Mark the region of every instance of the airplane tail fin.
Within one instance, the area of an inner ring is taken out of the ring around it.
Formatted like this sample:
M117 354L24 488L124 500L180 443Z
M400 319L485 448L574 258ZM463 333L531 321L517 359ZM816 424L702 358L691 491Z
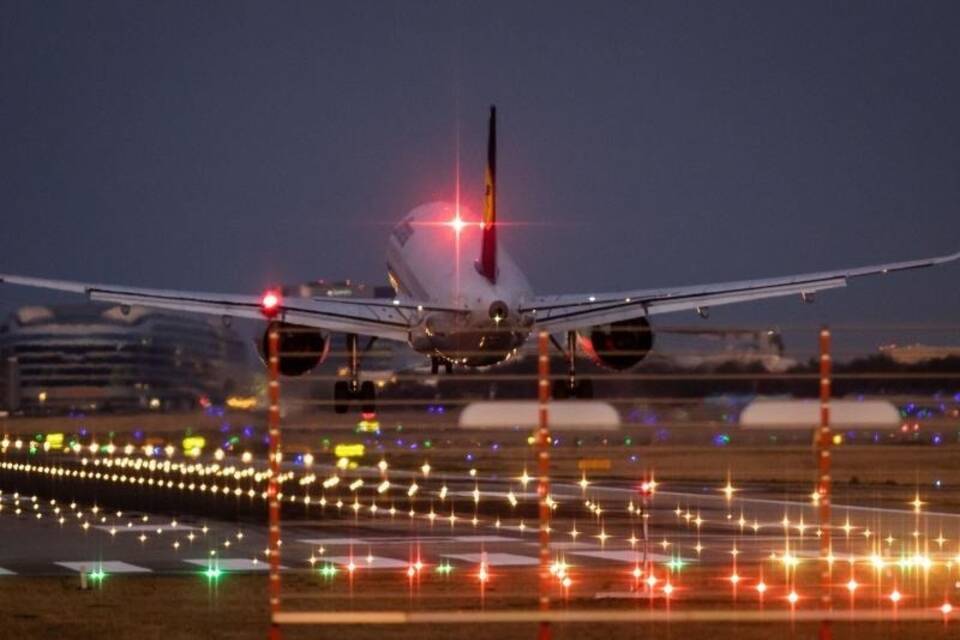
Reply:
M485 175L485 186L484 209L482 224L482 235L481 256L477 264L478 271L492 283L496 283L497 275L497 265L496 261L497 249L496 208L496 106L491 106L490 113L486 170Z

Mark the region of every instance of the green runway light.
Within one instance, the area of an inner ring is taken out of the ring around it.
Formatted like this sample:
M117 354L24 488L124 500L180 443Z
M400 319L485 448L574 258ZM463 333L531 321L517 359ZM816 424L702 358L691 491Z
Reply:
M222 572L220 568L215 566L211 566L204 571L204 575L207 579L212 580L217 580L222 576Z
M673 557L667 564L668 568L672 571L679 571L683 569L686 563L679 557Z
M449 562L445 561L436 567L436 572L444 575L448 575L452 572L454 568Z
M106 577L106 573L101 569L96 570L89 573L89 578L94 581L102 581Z
M337 569L333 564L329 564L329 563L322 566L319 571L322 576L326 578L331 579L337 574Z

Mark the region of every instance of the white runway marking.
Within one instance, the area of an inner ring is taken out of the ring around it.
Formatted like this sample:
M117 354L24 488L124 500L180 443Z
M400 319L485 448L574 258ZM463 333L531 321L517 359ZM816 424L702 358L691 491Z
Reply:
M465 543L480 542L478 543L505 542L518 542L521 540L515 537L511 537L492 535L464 535L462 536L454 536L450 538L451 541Z
M374 541L373 540L349 537L347 538L320 538L300 539L299 542L313 545L344 546L370 544Z
M599 550L598 545L583 542L565 541L551 541L549 545L551 550L563 550L563 551L576 549L591 550L595 549ZM524 544L532 546L539 546L539 542L525 542Z
M393 569L408 568L409 562L378 556L354 556L353 558L346 556L322 557L318 563L332 563L346 567L352 561L356 568L361 569Z
M507 553L469 553L467 554L444 554L442 557L461 561L473 564L479 564L485 559L490 566L531 566L536 565L540 562L537 558Z
M609 551L573 551L572 555L589 557L632 564L643 561L644 556L642 551L624 550L611 550ZM669 561L671 557L653 553L647 553L647 559L651 561L658 562Z
M126 532L131 533L165 533L169 532L197 530L200 528L191 526L179 524L175 527L169 524L158 524L154 525L144 524L127 526L123 525L116 526L112 525L98 525L94 528L108 532L122 533Z
M499 543L520 542L519 538L503 536L478 534L477 535L443 536L383 537L357 538L353 537L339 538L318 538L300 539L299 542L312 545L331 546L346 546L355 545L362 546L392 544L431 543L429 544L444 543Z
M56 562L55 564L77 572L84 571L88 573L96 571L102 571L107 574L128 573L152 573L152 570L147 568L120 561L85 561L81 562Z
M242 558L212 558L194 559L185 559L184 562L199 566L205 569L210 568L218 568L223 571L265 571L269 570L269 564L265 561L259 561L254 559ZM286 569L287 567L281 565L281 569Z
M0 576L5 575L15 575L15 573L2 567L0 567Z

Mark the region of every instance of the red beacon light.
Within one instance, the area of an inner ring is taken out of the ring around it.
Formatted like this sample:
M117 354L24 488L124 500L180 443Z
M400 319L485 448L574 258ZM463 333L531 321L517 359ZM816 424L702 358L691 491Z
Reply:
M458 236L467 225L468 223L460 217L459 213L457 213L456 216L447 223L455 232Z
M266 318L271 319L276 316L280 309L281 305L281 297L279 292L274 290L268 290L262 296L260 305L261 307L261 312Z

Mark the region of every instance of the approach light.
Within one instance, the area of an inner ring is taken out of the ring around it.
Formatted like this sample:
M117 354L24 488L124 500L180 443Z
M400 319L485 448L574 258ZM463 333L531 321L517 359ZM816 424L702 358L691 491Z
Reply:
M281 305L281 297L279 291L269 290L263 294L261 301L261 312L265 317L270 318L275 317L279 310Z

